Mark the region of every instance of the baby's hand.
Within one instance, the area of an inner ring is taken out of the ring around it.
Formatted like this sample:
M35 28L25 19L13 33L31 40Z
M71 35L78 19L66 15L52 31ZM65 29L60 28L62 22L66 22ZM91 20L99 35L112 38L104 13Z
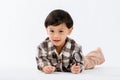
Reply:
M43 67L43 72L47 73L45 74L50 74L54 72L55 71L55 67L53 66L47 66Z
M78 62L76 66L76 64L72 65L71 70L72 73L76 74L80 73L81 68L80 70L80 64Z

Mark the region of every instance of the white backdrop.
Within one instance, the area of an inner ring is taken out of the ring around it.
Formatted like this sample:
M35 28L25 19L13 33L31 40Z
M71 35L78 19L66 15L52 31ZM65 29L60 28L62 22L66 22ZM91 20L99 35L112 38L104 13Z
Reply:
M106 62L102 65L105 66L113 66L120 67L120 64L118 64L118 61L120 61L120 4L119 6L120 2L119 0L3 0L5 1L0 1L0 23L0 34L1 38L0 43L0 67L1 69L6 68L12 67L21 69L25 67L25 68L30 67L34 69L32 70L36 69L36 64L35 57L37 53L37 47L41 41L45 39L47 35L44 26L44 21L49 12L50 12L55 9L62 9L68 11L72 17L74 21L74 29L70 37L77 41L78 44L82 45L83 50L83 54L85 54L92 50L96 49L97 47L101 47L105 56L106 60Z

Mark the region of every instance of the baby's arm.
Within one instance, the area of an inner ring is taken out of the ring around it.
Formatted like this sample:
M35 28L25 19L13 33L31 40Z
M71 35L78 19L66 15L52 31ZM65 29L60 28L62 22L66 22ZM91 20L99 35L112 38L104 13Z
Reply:
M78 46L76 50L77 50L79 51L75 52L74 53L72 56L72 61L71 72L77 74L83 71L84 67L84 64L83 55L81 51L81 47L78 48Z
M47 52L43 49L41 49L43 48L39 46L38 49L39 50L38 54L36 58L37 64L38 69L48 74L49 74L55 71L55 67L51 66L49 59L47 57Z

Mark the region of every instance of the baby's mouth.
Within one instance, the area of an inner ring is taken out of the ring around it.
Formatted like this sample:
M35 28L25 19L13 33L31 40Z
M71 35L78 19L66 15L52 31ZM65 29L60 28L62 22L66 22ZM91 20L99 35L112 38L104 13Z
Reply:
M61 40L52 40L55 42L59 42Z

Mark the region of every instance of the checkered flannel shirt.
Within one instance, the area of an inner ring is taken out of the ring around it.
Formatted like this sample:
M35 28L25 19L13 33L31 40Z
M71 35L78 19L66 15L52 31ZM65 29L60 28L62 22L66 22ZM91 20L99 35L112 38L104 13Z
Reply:
M50 65L56 67L56 70L54 71L65 72L71 72L71 69L70 69L73 64L76 63L75 58L73 55L75 54L73 53L78 53L80 59L79 64L80 62L81 71L82 71L84 66L83 65L83 55L81 53L81 47L77 45L75 41L72 39L67 37L65 45L62 50L60 54L58 54L55 47L51 41L50 41L48 37L45 41L43 41L38 47L38 54L36 58L37 64L38 69L42 71L42 69L45 65L46 66Z

